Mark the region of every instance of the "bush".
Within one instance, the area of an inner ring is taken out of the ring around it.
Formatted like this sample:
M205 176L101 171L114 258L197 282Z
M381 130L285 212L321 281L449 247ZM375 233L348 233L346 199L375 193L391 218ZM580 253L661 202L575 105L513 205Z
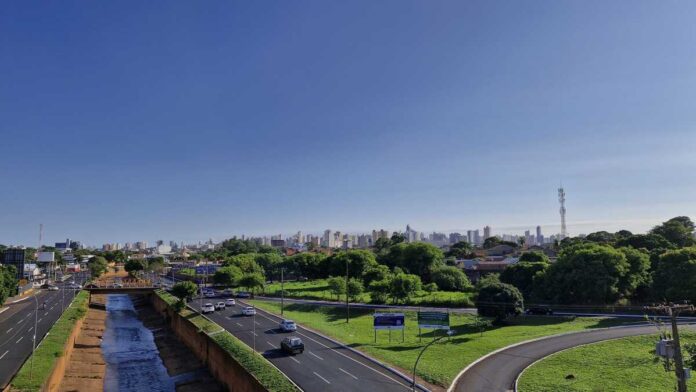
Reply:
M490 283L480 288L476 303L479 316L494 317L497 322L503 321L506 317L520 315L523 311L523 299L522 295L518 289L511 285L503 283Z
M432 292L438 291L438 285L435 283L430 283L423 286L423 290L429 293L434 293Z
M471 288L472 286L465 274L461 270L456 267L450 266L444 266L434 270L431 275L432 282L436 283L441 290L448 291L462 291Z

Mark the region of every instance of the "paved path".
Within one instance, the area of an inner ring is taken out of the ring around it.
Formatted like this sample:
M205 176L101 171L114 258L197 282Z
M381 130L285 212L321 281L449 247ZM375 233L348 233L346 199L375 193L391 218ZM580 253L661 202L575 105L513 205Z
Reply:
M387 370L352 352L300 326L295 333L283 333L278 329L279 317L258 309L255 317L241 315L241 304L239 300L237 305L205 315L263 355L305 391L309 392L344 391L386 391L405 392L411 390L410 383ZM287 336L299 336L305 344L305 350L303 354L291 356L283 353L279 350L281 340ZM225 299L219 298L205 298L204 302L216 303ZM189 304L198 310L201 304L198 299Z
M458 377L449 391L466 392L504 392L514 390L516 378L524 369L536 361L556 352L581 345L617 338L649 334L658 334L656 329L652 324L628 327L616 327L561 335L539 340L505 349L482 360L471 367ZM694 328L694 325L689 325L688 328Z

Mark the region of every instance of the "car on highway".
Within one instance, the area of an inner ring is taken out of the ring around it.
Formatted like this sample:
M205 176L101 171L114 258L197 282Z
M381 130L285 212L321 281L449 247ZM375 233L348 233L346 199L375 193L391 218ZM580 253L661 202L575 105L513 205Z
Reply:
M251 294L252 293L246 292L241 291L236 294L237 298L251 298Z
M292 355L297 354L301 354L304 350L304 344L299 337L294 336L285 338L281 341L281 350Z
M233 295L234 293L234 291L232 289L228 288L226 289L224 289L222 293L226 295Z
M227 298L225 302L225 305L228 306L232 306L236 305L235 299L231 298Z
M217 302L215 306L215 310L224 310L225 308L225 302Z
M48 290L51 291L59 291L59 287L54 285L50 285L49 287L48 285Z
M530 315L552 315L553 311L551 307L547 305L537 305L529 307L525 310L525 314Z
M202 307L202 313L204 314L209 313L213 313L215 310L215 308L213 304L211 303L205 303Z
M204 296L209 298L214 297L215 297L215 292L213 291L204 291Z
M285 319L280 322L279 325L280 330L284 332L293 332L297 330L297 326L295 322L293 320L289 320Z
M82 286L79 284L73 283L71 283L67 285L67 288L72 289L82 289Z
M246 316L252 316L256 314L256 312L255 308L250 306L245 306L247 307L242 308L242 314Z

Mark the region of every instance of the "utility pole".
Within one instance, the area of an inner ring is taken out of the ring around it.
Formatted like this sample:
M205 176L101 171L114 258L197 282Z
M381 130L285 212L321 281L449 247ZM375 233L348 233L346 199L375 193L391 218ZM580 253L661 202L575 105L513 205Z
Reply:
M284 312L284 269L285 268L281 267L281 316L283 316Z
M348 290L349 270L349 266L348 262L349 258L347 256L346 259L346 272L345 285L346 305L346 323L349 323L349 295Z
M677 378L677 392L687 392L687 375L684 367L684 363L680 343L679 332L677 322L677 318L680 312L685 311L693 311L695 306L686 304L671 304L650 307L646 307L646 310L653 310L659 312L664 313L670 317L674 350L675 374ZM669 361L669 357L665 360Z

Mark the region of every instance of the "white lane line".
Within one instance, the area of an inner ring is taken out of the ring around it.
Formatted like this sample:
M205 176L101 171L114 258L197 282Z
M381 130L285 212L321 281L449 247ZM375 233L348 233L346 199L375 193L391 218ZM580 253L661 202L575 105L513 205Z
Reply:
M317 358L321 360L325 360L323 358L317 355L310 351L309 350L309 354L310 354Z
M317 373L315 372L312 373L324 381L328 384L332 384L329 381Z
M268 344L274 348L278 349L276 348L279 348L272 343L268 341L267 342Z
M43 318L38 319L38 323L39 323L43 320L42 319Z
M18 325L24 321L24 319L22 319L20 320L16 323Z
M301 363L300 361L291 356L290 359L294 361L299 364Z
M236 324L241 327L243 327L243 325L242 324L237 322Z
M45 311L44 316L47 316L48 314L48 312L46 312Z
M5 351L2 355L1 357L0 355L0 359L4 358L4 356L8 354L9 350Z
M27 330L27 332L31 332L33 330L33 326L31 327Z
M258 334L252 331L250 331L253 335L258 336Z
M10 327L12 328L8 329L6 333L8 333L12 331L13 329L13 327Z
M318 341L300 332L299 333L299 327L297 333L307 338L324 347L329 349L338 354L376 373L381 375L386 378L407 389L411 390L411 386L408 386L403 383L376 369L341 352ZM258 315L267 319L273 322L277 322L274 320L260 312L259 311ZM293 360L295 358L289 357ZM273 317L281 318L277 316Z
M16 342L17 345L23 338L23 336L19 338Z
M255 321L254 323L257 325L261 325L259 322Z
M358 379L357 377L341 368L339 368L340 371L348 375L356 380Z

